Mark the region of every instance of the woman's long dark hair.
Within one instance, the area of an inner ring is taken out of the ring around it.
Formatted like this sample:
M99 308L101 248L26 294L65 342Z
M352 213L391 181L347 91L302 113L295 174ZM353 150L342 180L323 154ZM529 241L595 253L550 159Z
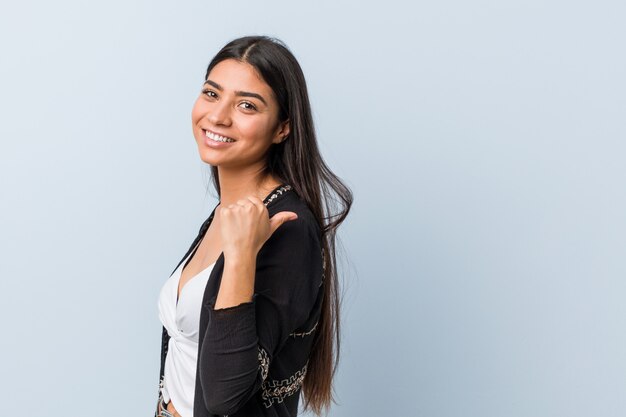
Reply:
M329 409L331 401L336 402L333 393L333 379L339 362L340 342L340 314L341 296L339 288L335 251L336 229L345 219L351 207L353 199L352 192L329 168L322 159L318 147L304 74L295 57L282 41L268 36L245 36L231 41L223 47L211 61L206 71L205 81L215 65L228 58L251 64L273 91L279 106L279 122L289 119L290 133L281 143L271 145L265 168L260 174L260 180L270 174L283 183L289 183L294 190L309 205L323 232L322 244L324 251L324 298L321 315L303 383L304 411L310 408L318 415ZM220 196L218 171L216 166L211 166L212 179L215 188Z

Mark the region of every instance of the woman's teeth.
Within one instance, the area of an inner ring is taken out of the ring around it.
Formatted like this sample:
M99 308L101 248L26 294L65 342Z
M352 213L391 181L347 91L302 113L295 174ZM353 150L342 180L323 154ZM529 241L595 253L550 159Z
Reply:
M235 140L215 134L212 133L208 131L205 131L205 135L209 138L216 141L223 142L235 142Z

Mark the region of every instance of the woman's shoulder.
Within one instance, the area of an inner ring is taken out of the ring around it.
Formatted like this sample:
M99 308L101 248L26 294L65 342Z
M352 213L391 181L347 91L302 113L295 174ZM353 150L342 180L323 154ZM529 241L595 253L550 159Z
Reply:
M307 224L314 225L318 223L315 216L305 200L302 199L292 188L286 191L270 204L268 206L268 210L270 217L282 211L289 211L294 212L298 215L298 219Z
M268 242L269 245L279 240L284 240L292 242L312 238L318 240L322 234L317 220L313 212L305 201L296 193L291 190L282 195L281 198L275 200L268 208L269 216L272 217L279 212L288 211L296 213L298 217L294 220L285 221L274 233Z

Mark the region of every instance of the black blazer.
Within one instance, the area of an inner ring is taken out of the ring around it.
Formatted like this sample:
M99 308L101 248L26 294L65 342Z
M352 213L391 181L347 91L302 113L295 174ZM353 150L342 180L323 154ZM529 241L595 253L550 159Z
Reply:
M219 256L208 280L203 297L200 317L198 354L193 411L193 417L240 416L296 416L302 384L305 377L310 353L319 323L323 298L324 258L320 225L307 205L290 186L285 184L276 188L263 200L271 217L281 211L292 211L298 214L298 219L283 223L264 244L257 256L253 300L231 307L214 310L224 266L224 253ZM197 249L213 218L217 205L201 227L196 238L173 272L191 252ZM162 336L159 392L163 382L165 362L170 337L163 325Z

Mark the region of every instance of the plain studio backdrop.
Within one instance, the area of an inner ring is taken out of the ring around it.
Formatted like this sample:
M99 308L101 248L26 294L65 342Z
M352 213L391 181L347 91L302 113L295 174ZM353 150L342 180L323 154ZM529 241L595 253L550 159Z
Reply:
M330 166L354 192L355 204L340 232L340 268L345 295L341 363L336 380L337 405L329 412L332 417L393 416L455 417L620 416L626 415L626 249L625 6L619 1L450 1L431 2L294 2L32 1L5 5L0 17L2 122L0 126L1 369L2 414L18 416L152 416L157 398L161 330L157 307L158 293L217 201L215 191L207 189L209 169L199 157L191 129L191 109L211 57L229 40L243 35L264 34L281 38L299 59L307 79L321 151Z

